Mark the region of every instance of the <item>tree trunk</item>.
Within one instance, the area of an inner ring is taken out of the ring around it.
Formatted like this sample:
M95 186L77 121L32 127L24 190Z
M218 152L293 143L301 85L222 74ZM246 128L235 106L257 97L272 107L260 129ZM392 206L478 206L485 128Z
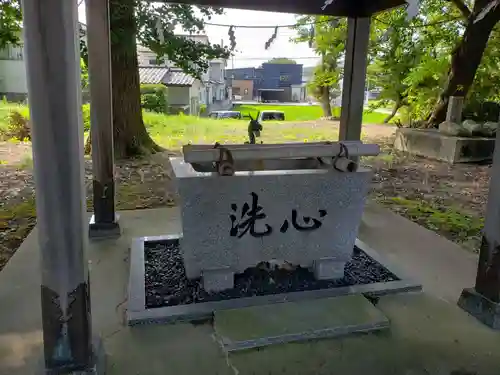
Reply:
M400 109L402 105L402 102L399 98L395 103L392 111L391 114L387 115L389 116L385 118L383 122L385 124L389 123L390 120L396 115L398 110Z
M427 123L427 127L435 127L445 120L449 98L451 96L466 96L473 82L478 67L480 63L491 33L494 27L500 18L500 6L498 9L492 10L481 20L474 23L475 16L470 17L465 31L461 40L452 53L451 66L449 71L446 85ZM473 13L476 16L489 2L489 0L476 0Z
M136 38L136 26L134 12L134 0L110 0L111 55L112 79L112 90L114 141L114 151L116 159L152 153L163 150L162 148L155 144L147 132L142 119L142 112L140 104L140 87Z
M330 117L332 116L332 112L331 108L330 99L329 87L323 86L321 88L321 95L320 99L321 107L322 108L324 117Z

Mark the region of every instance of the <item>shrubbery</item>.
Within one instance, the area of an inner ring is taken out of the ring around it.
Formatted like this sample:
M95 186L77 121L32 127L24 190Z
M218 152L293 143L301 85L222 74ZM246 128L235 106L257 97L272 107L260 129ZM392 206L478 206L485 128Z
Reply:
M82 107L82 114L84 130L86 132L90 131L90 104L84 104Z
M162 85L157 85L149 84L147 85L141 85L141 107L146 110L159 113L167 113L167 88Z
M29 111L26 109L20 107L19 109L13 110L10 112L7 118L7 123L8 125L6 129L2 131L2 136L7 139L16 139L22 141L31 140L31 129L29 121Z

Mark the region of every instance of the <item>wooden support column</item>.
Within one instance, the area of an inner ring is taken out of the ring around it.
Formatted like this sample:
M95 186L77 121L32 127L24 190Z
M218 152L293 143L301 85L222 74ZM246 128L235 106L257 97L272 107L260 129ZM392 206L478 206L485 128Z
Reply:
M370 30L370 18L348 18L348 26L344 70L342 93L342 103L340 124L339 137L339 141L350 140L360 140L361 136L361 132L364 100L367 63L368 46Z
M113 145L112 83L111 78L111 60L109 14L109 0L86 0L87 36L89 67L88 65L91 102L91 130L93 174L93 200L94 212L89 227L89 234L90 238L116 237L120 235L120 230L115 210L114 156Z
M36 195L38 240L41 263L41 300L44 358L41 374L65 374L73 372L99 374L97 362L100 351L92 342L89 283L85 250L86 243L83 144L83 125L81 112L80 64L78 30L77 1L59 0L23 0L23 15L26 63L31 122Z
M495 329L500 329L500 130L496 135L495 148L490 182L485 225L481 245L475 287L468 289L464 289L458 303L462 308L487 325Z

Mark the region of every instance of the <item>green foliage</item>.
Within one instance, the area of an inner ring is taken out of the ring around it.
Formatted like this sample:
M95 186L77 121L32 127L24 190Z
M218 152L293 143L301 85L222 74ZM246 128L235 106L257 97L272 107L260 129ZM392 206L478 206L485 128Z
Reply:
M167 112L167 88L163 85L158 85L146 84L141 86L141 107L146 110L161 113Z
M275 57L277 58L273 58L267 61L266 63L273 64L297 64L296 60L291 59L284 57Z
M29 117L21 110L21 106L19 110L12 110L9 114L7 118L7 124L8 124L6 129L1 129L0 134L4 139L13 139L21 141L31 141L31 130L29 122Z
M82 89L87 89L89 84L88 69L85 63L83 58L80 59L81 77L81 85Z
M340 66L340 60L344 53L347 28L346 20L327 16L301 16L298 20L295 28L299 36L292 41L298 42L308 42L315 52L321 56L321 63L315 68L313 80L308 83L308 91L318 99L329 100L329 92L339 88L339 84L342 76L342 72Z
M199 78L208 69L210 60L217 58L228 58L232 52L227 48L219 44L206 43L206 40L196 39L197 35L203 34L205 30L204 25L205 20L223 13L223 9L219 8L198 7L185 4L163 3L155 3L143 0L130 0L126 2L120 1L120 7L129 6L126 4L132 2L135 7L137 38L140 44L152 50L161 59L165 58L172 62L186 73ZM130 28L124 28L120 30L112 30L112 41L120 38L120 33L131 32ZM180 27L194 37L178 35L174 33L175 27Z
M90 104L87 103L87 104L82 105L82 115L84 131L87 132L91 131L90 130L91 123L90 122Z
M200 115L202 115L206 114L207 110L207 105L203 104L200 107Z
M0 50L11 44L16 45L18 44L20 40L22 19L21 10L18 1L8 0L0 0Z
M422 0L419 15L410 21L406 20L406 11L400 8L385 12L374 18L370 43L370 58L371 64L368 68L368 78L370 85L381 90L380 101L374 107L394 103L398 108L404 105L405 122L411 122L415 120L427 118L446 81L450 62L450 54L458 41L463 28L458 9L450 2L443 0Z

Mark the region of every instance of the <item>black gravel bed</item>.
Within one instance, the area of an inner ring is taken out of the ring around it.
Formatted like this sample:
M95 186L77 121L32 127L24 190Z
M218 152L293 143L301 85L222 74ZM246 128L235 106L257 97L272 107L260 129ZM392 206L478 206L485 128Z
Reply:
M380 282L395 281L399 278L370 257L360 249L355 246L352 260L346 264L344 278L335 280L316 280L309 269L301 267L287 270L276 266L272 267L267 263L262 263L258 266L249 268L242 273L235 275L235 285L233 289L220 292L209 293L204 290L200 279L187 280L182 259L180 253L178 240L146 242L144 246L145 256L145 282L146 308L154 308L233 299L237 298L278 294L292 292L325 289Z

